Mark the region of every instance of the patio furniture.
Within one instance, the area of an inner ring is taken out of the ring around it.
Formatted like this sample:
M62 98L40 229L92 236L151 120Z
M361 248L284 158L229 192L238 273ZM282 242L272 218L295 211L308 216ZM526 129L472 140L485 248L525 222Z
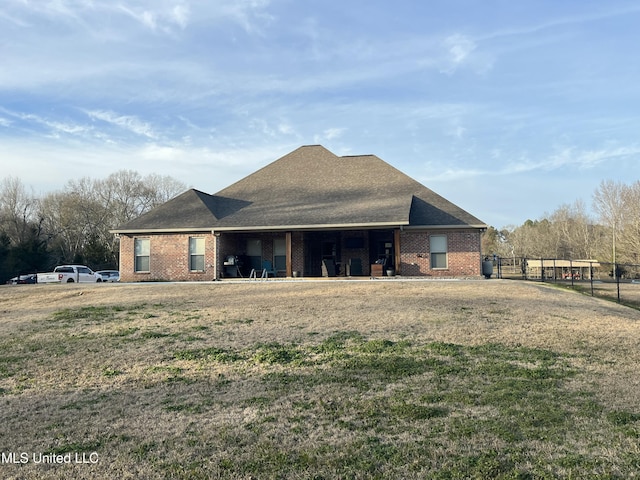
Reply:
M336 275L336 270L334 261L330 259L324 259L326 260L322 260L322 276L325 277L335 277Z
M274 278L277 276L277 272L274 268L272 262L268 260L264 260L262 264L263 271L262 272L262 277L267 277L271 274Z
M347 265L347 270L346 275L349 276L360 276L363 274L362 269L362 262L360 258L351 258L350 260L349 258L349 263Z

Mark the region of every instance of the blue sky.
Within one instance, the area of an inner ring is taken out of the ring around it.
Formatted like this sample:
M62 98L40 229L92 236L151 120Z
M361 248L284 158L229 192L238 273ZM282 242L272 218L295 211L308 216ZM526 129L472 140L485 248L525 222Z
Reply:
M102 178L122 168L170 176L211 194L302 145L321 144L338 155L375 154L496 228L519 224L581 199L590 207L593 192L605 178L630 183L638 180L640 153L640 66L637 49L640 44L640 5L637 1L547 0L397 0L393 2L373 0L3 0L0 9L0 165L3 176L16 176L38 194L62 188L68 180L83 177Z

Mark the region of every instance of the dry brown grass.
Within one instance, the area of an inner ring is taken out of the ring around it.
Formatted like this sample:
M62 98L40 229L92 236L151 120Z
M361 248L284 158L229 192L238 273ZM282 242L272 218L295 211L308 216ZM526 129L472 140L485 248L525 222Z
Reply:
M253 361L248 355L236 361L206 359L215 347L225 354L259 352L262 344L311 349L336 334L348 332L366 340L407 341L412 345L453 344L465 347L500 345L507 349L531 348L564 356L581 374L566 382L568 389L593 392L593 398L612 411L639 413L640 387L636 369L640 362L640 312L608 302L538 284L509 281L420 281L381 280L366 282L277 282L182 284L41 285L0 288L0 403L3 419L0 429L0 452L99 452L99 462L94 465L18 465L0 464L2 478L205 478L218 475L229 478L249 478L248 474L222 468L238 460L230 456L257 456L254 446L267 439L288 449L340 447L360 433L343 427L362 421L356 409L336 417L335 423L315 414L363 395L358 386L315 384L297 390L273 381L281 375L331 374L332 363L292 367L286 362ZM445 436L432 452L434 466L452 452L490 447L499 450L506 444L502 437L469 440L467 445ZM575 448L602 457L639 453L636 439L617 446L574 444ZM417 441L422 431L416 428L379 434L380 439L407 445ZM380 402L419 385L407 380L390 382L371 401ZM492 417L492 407L480 405L449 412L451 422L458 416ZM548 469L552 478L570 478L571 470L558 465ZM540 454L552 446L531 440L527 446ZM432 372L421 377L424 386L437 380ZM313 428L299 427L300 437L295 428L296 422L316 423ZM422 465L413 478L425 476L429 468ZM361 399L357 409L377 408ZM313 467L296 478L312 478ZM554 452L548 451L548 461L553 463ZM243 466L253 459L242 458Z

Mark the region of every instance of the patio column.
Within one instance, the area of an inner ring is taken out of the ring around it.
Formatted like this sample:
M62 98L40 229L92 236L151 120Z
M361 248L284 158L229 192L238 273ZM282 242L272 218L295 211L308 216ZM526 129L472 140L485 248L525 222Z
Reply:
M400 236L401 230L396 228L394 231L394 247L395 257L394 261L395 265L395 271L396 275L401 275L401 234Z
M285 235L286 249L286 277L289 278L293 276L292 269L292 232L287 231Z

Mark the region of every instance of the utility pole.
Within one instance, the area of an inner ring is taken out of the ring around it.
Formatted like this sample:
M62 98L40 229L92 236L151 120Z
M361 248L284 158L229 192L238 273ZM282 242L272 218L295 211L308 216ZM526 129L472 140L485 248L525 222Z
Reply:
M617 275L616 252L616 220L615 215L613 219L612 242L612 249L613 273L613 277L614 281L617 281Z

